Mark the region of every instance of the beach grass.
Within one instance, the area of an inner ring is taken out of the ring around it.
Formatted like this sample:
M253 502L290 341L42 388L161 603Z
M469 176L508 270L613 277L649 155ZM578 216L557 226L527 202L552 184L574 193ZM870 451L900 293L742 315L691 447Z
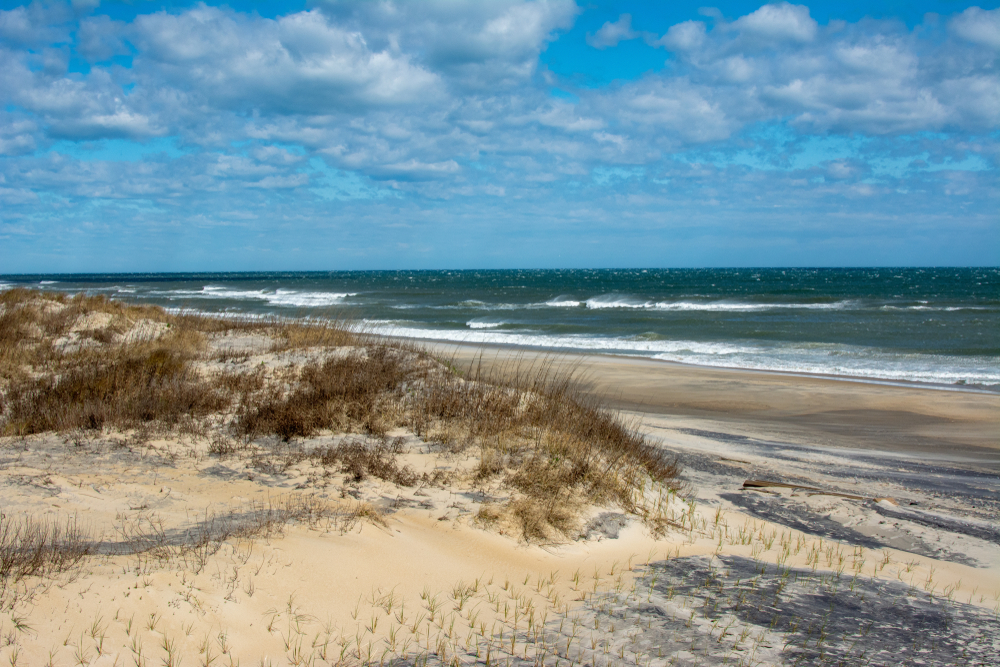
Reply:
M61 297L17 289L2 293L0 320L0 358L6 360L0 430L9 436L81 430L210 430L217 434L214 453L255 457L261 465L286 468L306 455L326 466L338 466L358 480L370 475L407 486L416 478L395 460L402 450L385 444L388 431L403 427L458 456L472 451L476 458L472 485L498 483L513 494L503 505L482 511L483 522L494 523L503 515L519 526L523 539L537 540L569 535L575 528L578 511L584 505L613 506L637 514L648 485L675 491L681 486L678 465L648 443L637 427L579 391L572 371L560 371L554 363L510 365L485 372L480 364L465 370L444 364L412 344L373 337L347 321L250 321L170 314L156 307L124 305L101 297ZM243 364L210 373L197 365L205 359L225 363L245 357L232 350L209 352L206 339L240 334L266 337L270 352L290 354L306 349L324 353L270 373ZM261 446L270 436L288 444L320 433L356 433L383 439L374 445L354 441L310 452L287 446Z

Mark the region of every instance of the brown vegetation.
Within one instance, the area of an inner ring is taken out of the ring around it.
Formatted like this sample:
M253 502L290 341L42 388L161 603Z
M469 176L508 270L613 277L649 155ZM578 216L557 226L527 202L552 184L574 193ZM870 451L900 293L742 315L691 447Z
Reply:
M195 427L215 433L210 451L218 456L245 455L264 471L284 470L305 456L359 481L370 475L405 487L418 481L414 472L396 462L402 445L386 436L392 429L405 428L450 455L475 458L466 483L474 487L504 488L508 499L495 513L515 524L526 539L548 539L573 532L579 507L613 505L649 519L644 500L647 488L678 489L678 466L650 445L637 429L577 390L572 372L557 372L553 363L534 366L515 362L486 373L479 364L461 373L412 346L366 336L345 322L252 322L169 314L158 308L123 305L100 297L62 297L18 289L0 293L0 433L21 436L47 431ZM225 335L257 335L270 342L263 350L271 355L317 353L267 370L250 352L230 349L212 352L206 341ZM376 439L348 439L337 445L313 450L294 443L321 433L362 433ZM151 331L149 322L158 323L157 335L135 338L140 323Z
M95 551L95 545L73 518L62 522L44 518L40 520L30 516L18 517L0 514L0 607L6 606L9 597L15 596L17 585L29 577L49 576L69 570L87 556Z

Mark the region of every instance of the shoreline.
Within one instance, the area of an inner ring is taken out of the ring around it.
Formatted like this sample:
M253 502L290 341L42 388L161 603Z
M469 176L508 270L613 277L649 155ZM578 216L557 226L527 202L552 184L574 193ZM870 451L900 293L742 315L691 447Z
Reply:
M884 386L1000 396L1000 384L996 390L979 385L963 385L926 382L915 380L889 379L816 372L701 364L670 360L637 354L618 354L597 350L555 348L499 343L480 343L394 335L366 333L377 338L401 341L415 341L428 346L455 346L502 351L527 352L555 358L568 357L598 357L620 360L633 360L693 369L714 370L726 372L810 378Z
M568 331L533 327L534 316L502 330L480 330L479 320L496 318L465 315L445 318L420 316L413 322L395 320L393 295L386 301L340 303L323 308L311 307L305 300L298 309L285 302L276 306L262 296L255 302L257 292L274 291L275 285L253 286L233 285L233 294L221 288L204 287L200 290L222 290L222 296L174 301L173 291L144 293L153 287L138 287L139 293L107 293L111 300L164 307L165 312L231 319L290 321L354 320L358 329L375 335L427 343L499 347L561 355L608 355L619 358L638 358L705 368L832 378L847 382L927 387L938 391L1000 393L1000 378L994 370L997 359L995 346L977 344L965 354L952 354L949 345L912 345L917 330L901 329L897 332L903 339L881 337L870 341L817 329L808 319L782 318L782 329L767 333L747 334L744 318L711 333L675 329L665 320L663 329L652 323L649 330L667 332L667 337L639 335L640 328L606 329L603 314L596 325L591 314L583 325ZM311 298L320 296L339 297L346 295L308 291L319 287L293 283L283 284L277 293ZM89 293L86 285L42 285L42 291ZM859 326L873 323L869 305L852 317ZM977 330L980 342L989 340L987 332ZM189 291L176 287L177 294L194 294ZM611 324L618 321L609 313ZM760 334L768 340L756 340Z
M585 390L612 408L630 413L643 422L668 419L704 430L724 430L733 434L776 442L806 443L822 450L839 449L894 453L926 460L942 458L968 467L1000 474L1000 393L981 391L945 391L918 383L876 383L829 376L701 366L645 358L572 352L555 354L541 350L398 338L418 345L441 358L463 366L479 360L486 369L512 364L536 364L549 361L564 369L576 371Z

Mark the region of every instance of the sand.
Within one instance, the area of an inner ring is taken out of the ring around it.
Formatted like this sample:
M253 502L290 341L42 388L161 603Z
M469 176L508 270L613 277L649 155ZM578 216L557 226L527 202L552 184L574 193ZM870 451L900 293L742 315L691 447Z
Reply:
M28 665L315 664L402 662L408 664L558 664L839 664L996 664L1000 659L1000 528L999 524L1000 395L854 382L818 377L700 368L643 360L573 354L559 361L578 368L589 392L606 398L683 463L689 493L674 500L678 526L660 536L610 507L581 527L581 538L534 545L479 525L474 519L485 498L432 485L403 488L373 479L353 486L320 477L308 462L266 473L246 460L208 455L209 439L195 433L148 439L129 433L50 434L0 440L0 503L6 515L72 516L116 547L53 579L36 579L0 615L0 662ZM184 550L184 536L214 516L237 516L306 492L326 509L288 523L285 530ZM460 365L479 355L487 363L536 362L542 354L436 344L431 351ZM402 430L408 463L419 471L443 470L459 462ZM146 523L163 525L162 550L132 553L127 538ZM278 367L308 353L266 357L251 340L224 340L219 346L236 346ZM783 482L789 486L743 489L749 479ZM804 486L860 499L807 491Z

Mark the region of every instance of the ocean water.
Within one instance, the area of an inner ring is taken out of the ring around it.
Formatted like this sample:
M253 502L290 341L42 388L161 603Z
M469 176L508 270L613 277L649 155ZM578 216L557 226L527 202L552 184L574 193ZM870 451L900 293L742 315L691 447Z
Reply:
M0 276L0 286L17 284L72 293L81 291L133 302L157 304L170 309L257 316L354 318L375 332L425 339L640 356L698 365L838 375L861 379L920 382L955 388L1000 390L1000 268L878 268L868 269L542 270L314 272Z

